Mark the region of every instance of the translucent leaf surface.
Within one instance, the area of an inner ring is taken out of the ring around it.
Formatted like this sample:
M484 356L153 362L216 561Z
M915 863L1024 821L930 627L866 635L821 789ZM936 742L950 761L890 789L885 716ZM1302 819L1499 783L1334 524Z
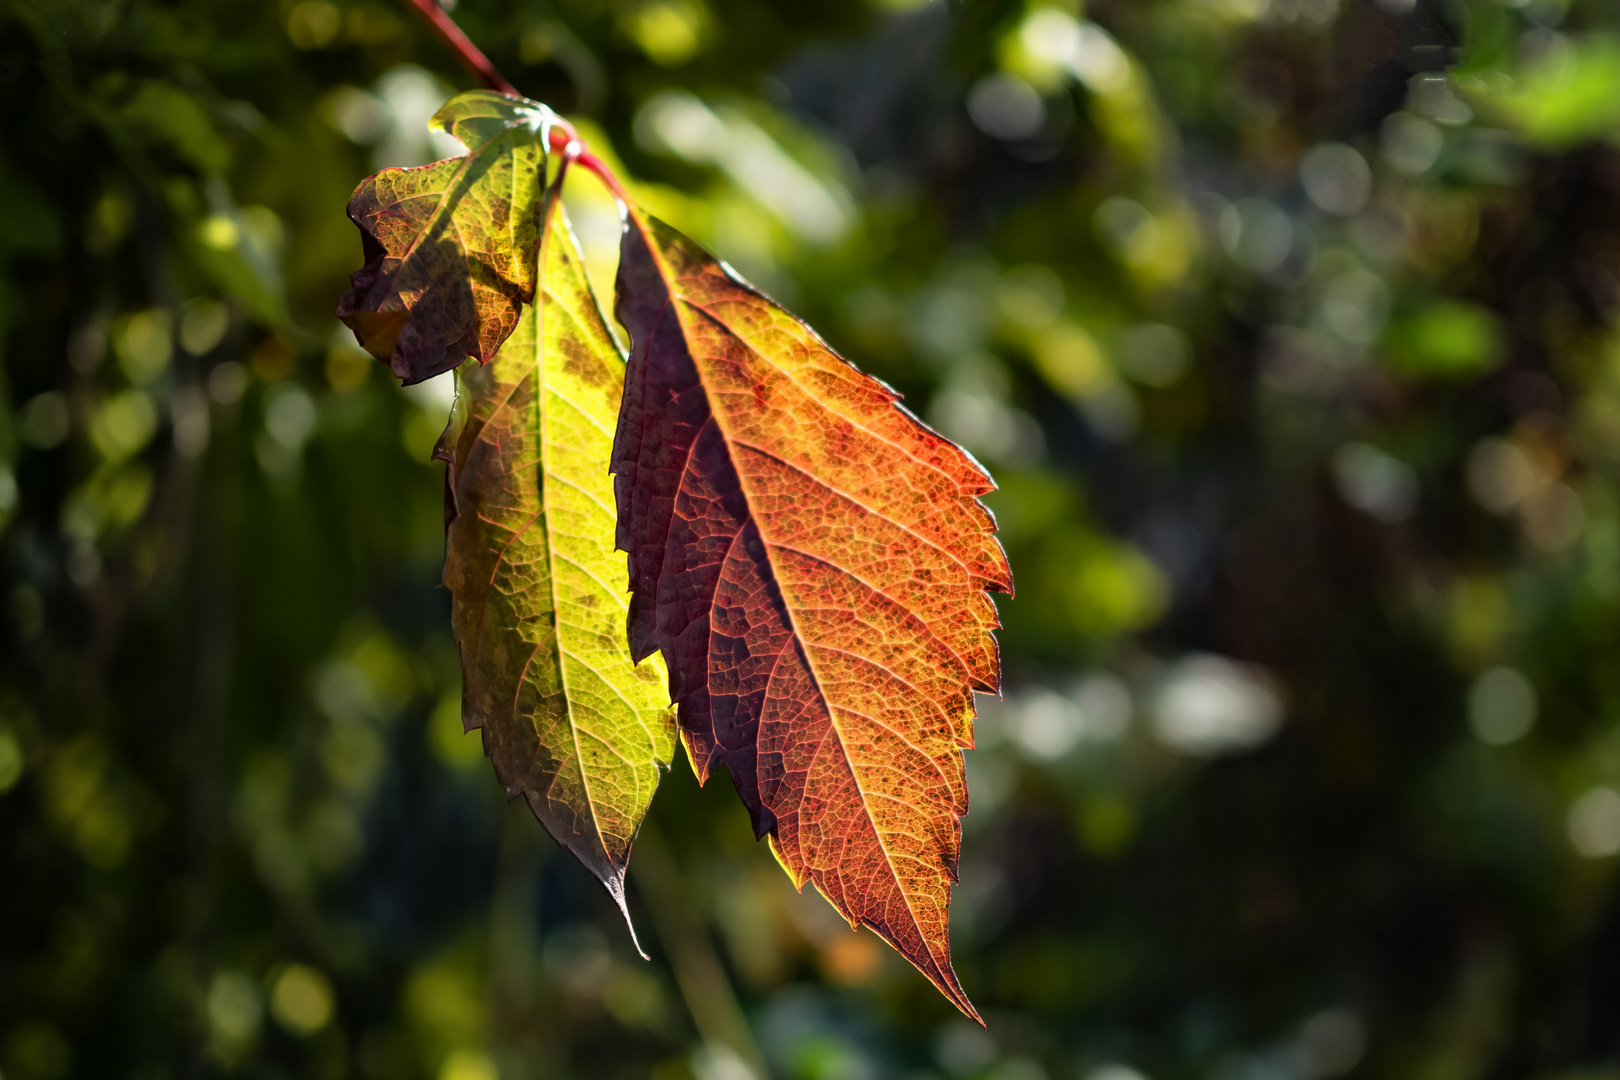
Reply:
M961 749L972 742L973 689L997 689L996 612L985 590L1011 590L1011 575L979 497L994 487L977 462L899 407L894 391L840 359L807 327L668 226L631 210L624 235L618 285L618 315L633 339L614 453L620 546L630 553L633 655L662 650L669 664L684 737L700 778L722 763L795 884L812 881L846 918L882 934L968 1015L978 1018L951 968L947 910L968 802Z
M414 168L387 168L363 182L351 198L347 211L362 233L366 262L339 303L338 314L369 353L384 361L408 385L455 368L467 356L487 363L517 326L522 305L534 296L533 267L551 111L538 103L481 90L457 95L436 114L431 125L454 136L469 149L466 155Z
M573 235L559 209L544 242L541 301L528 309L492 364L462 366L455 412L438 453L449 461L445 585L453 592L453 628L462 652L464 724L482 728L485 747L510 798L521 793L550 833L604 883L623 910L623 874L633 840L673 751L674 731L663 664L657 657L633 664L625 640L624 556L615 550L612 481L607 469L625 365L586 280Z

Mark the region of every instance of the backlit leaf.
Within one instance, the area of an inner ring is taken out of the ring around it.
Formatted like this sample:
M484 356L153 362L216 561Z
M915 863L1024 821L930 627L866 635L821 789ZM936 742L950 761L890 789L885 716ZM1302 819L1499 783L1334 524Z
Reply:
M555 115L536 102L485 91L472 91L453 98L433 117L432 126L461 140L468 154L416 168L387 168L361 183L351 198L347 213L362 231L366 264L352 276L352 288L340 299L338 314L368 352L385 362L408 385L455 368L466 356L488 362L517 325L522 305L534 296L533 270L548 133Z
M846 918L882 934L968 1015L978 1018L951 968L947 924L967 797L961 748L972 745L973 691L998 689L997 615L986 590L1011 591L1011 576L989 513L977 500L994 487L976 461L898 406L896 393L835 355L811 330L667 225L631 210L623 233L617 312L633 339L613 459L619 510L619 546L630 553L632 655L664 652L688 750L700 779L724 763L762 834L797 885L810 880Z
M598 877L624 910L624 872L632 842L673 751L674 729L662 661L631 662L625 639L624 557L614 549L614 501L608 465L625 364L585 277L576 241L559 206L543 246L540 301L529 307L492 363L458 368L458 399L438 454L449 462L445 584L453 593L452 622L462 652L464 724L482 728L485 747L510 798L521 793L552 835Z

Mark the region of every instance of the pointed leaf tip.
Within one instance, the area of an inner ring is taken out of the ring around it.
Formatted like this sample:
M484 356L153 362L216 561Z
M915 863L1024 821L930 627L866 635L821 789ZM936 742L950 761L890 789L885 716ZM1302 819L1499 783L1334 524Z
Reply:
M980 497L994 487L981 465L899 406L895 392L838 357L809 328L668 226L631 208L622 240L617 311L633 341L613 455L621 547L629 553L632 591L630 633L633 652L661 651L669 666L684 739L699 778L724 763L759 829L796 885L809 879L843 916L884 936L968 1016L982 1023L951 968L947 913L967 799L962 746L972 743L973 691L998 688L997 616L986 590L1010 591L1011 573Z
M622 915L633 946L640 957L647 962L652 958L640 944L627 903L627 899L624 884L624 875L622 869L618 874L603 882Z

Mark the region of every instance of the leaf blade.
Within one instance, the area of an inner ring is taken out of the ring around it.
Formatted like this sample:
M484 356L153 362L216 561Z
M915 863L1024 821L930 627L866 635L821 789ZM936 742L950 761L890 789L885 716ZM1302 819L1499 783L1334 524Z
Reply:
M576 243L559 206L542 248L541 294L490 364L459 369L456 415L440 447L448 461L446 586L452 591L452 625L463 656L464 723L483 729L485 746L509 798L521 793L552 836L598 877L624 911L624 871L635 836L673 751L674 731L662 661L632 662L622 634L629 599L621 586L624 559L614 548L612 484L606 470L623 375L623 359L586 280Z
M453 98L433 117L432 126L462 140L468 154L418 167L385 169L361 183L349 201L348 215L361 231L366 261L339 302L337 313L367 351L388 365L408 385L453 369L467 355L488 363L517 325L522 306L533 298L534 251L540 234L541 198L550 125L556 119L548 108L537 103L487 91L472 91Z
M631 554L631 653L664 652L685 741L700 779L724 763L756 824L797 884L811 880L845 917L880 932L969 1016L978 1018L951 969L946 919L967 799L961 747L971 745L972 690L997 688L996 617L986 589L1011 590L1011 578L988 511L976 500L993 486L978 463L902 409L894 392L837 357L809 328L666 225L631 210L620 260L619 319L632 333L632 350L614 454L620 546Z

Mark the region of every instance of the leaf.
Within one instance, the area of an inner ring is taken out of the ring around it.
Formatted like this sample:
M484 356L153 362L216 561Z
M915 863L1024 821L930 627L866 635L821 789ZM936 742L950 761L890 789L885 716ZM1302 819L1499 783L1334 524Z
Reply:
M453 592L452 621L463 662L463 714L466 727L482 727L485 748L509 797L522 793L551 835L599 878L624 912L624 874L630 848L675 746L663 663L655 658L636 666L627 650L623 556L614 549L613 492L607 469L625 364L585 277L577 244L560 208L543 245L542 293L490 365L459 368L457 407L437 453L448 461L446 586Z
M1385 350L1396 367L1412 375L1456 379L1476 377L1498 365L1504 357L1504 332L1499 320L1490 310L1464 301L1440 299L1392 320L1383 337Z
M231 162L231 151L203 104L191 93L160 80L146 80L120 109L125 122L155 141L167 143L179 157L205 175L225 173Z
M408 385L455 368L465 356L488 362L517 325L522 305L534 296L533 270L548 136L555 114L539 103L486 91L472 91L453 98L432 118L432 127L457 137L470 151L466 155L418 167L384 169L358 186L348 205L349 216L361 230L366 264L351 276L352 288L341 297L337 314L369 353L384 361Z
M895 392L836 356L811 330L667 225L631 209L623 232L617 310L633 341L613 458L619 510L618 545L631 555L631 655L665 654L687 748L700 779L723 763L777 857L798 886L810 880L852 924L865 924L886 938L969 1016L978 1018L951 968L946 916L967 802L962 747L972 746L973 691L998 689L997 614L985 590L1011 591L1011 576L989 513L976 499L994 486L976 461L900 407Z

